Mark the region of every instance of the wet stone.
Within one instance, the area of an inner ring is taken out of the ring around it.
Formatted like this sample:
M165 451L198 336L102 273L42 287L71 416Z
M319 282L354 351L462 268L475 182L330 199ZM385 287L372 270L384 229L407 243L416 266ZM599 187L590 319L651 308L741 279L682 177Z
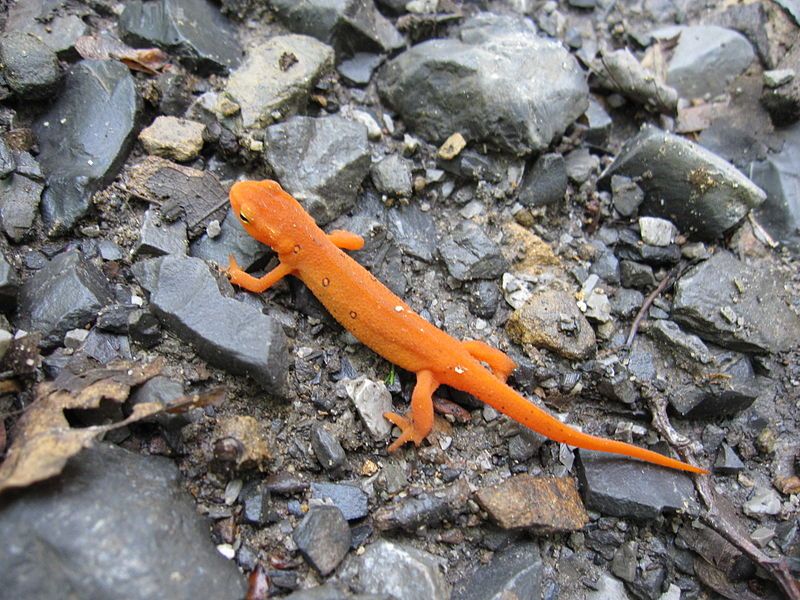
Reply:
M584 115L587 125L587 129L584 138L587 143L594 146L605 147L612 123L612 119L602 104L590 96L588 109Z
M485 234L481 227L469 221L461 221L454 229L451 235L444 238L438 248L449 273L460 281L467 281L477 279L494 279L500 276L507 268L507 263L498 245Z
M437 244L436 227L431 213L422 211L417 203L410 203L406 205L396 206L386 209L385 216L388 231L394 236L394 241L403 252L426 262L432 261L436 252Z
M370 172L372 180L378 192L391 198L410 197L412 192L412 162L403 158L396 154L392 154L382 159L371 167Z
M176 221L172 223L166 223L157 209L150 208L145 212L140 232L140 238L133 251L134 256L140 257L145 256L156 256L172 254L185 255L187 248L187 237L186 226L183 221Z
M14 268L8 261L4 253L0 252L0 311L4 312L13 309L17 303L17 297L20 286L20 280Z
M293 534L293 539L306 561L318 571L322 576L326 576L333 572L346 555L350 548L351 536L349 525L338 508L331 506L312 506Z
M195 121L169 116L158 116L152 124L140 132L139 137L147 153L182 162L186 162L192 160L198 156L203 146L203 136L205 125Z
M476 500L494 522L504 529L524 529L544 533L576 531L582 529L588 522L588 516L578 493L575 482L573 478L535 477L528 475L517 475L499 484L481 489L476 493Z
M378 79L379 94L399 113L412 129L433 143L441 143L456 131L471 141L483 142L508 153L519 155L542 151L587 109L588 89L575 59L559 44L536 35L523 19L506 19L488 14L475 17L462 25L461 39L434 39L417 44L383 66ZM441 92L458 89L458 94ZM538 56L536 61L528 60L531 55Z
M470 489L466 480L462 478L450 485L424 493L414 497L407 497L399 499L391 504L380 507L373 514L375 526L380 530L402 529L411 532L417 531L420 527L435 527L443 521L448 520L454 521L455 516L464 511L464 506L470 496Z
M33 35L18 31L9 30L0 37L0 62L2 66L2 72L9 87L23 100L43 99L54 95L60 83L61 75L57 58L53 50Z
M233 72L229 78L224 95L239 105L244 128L262 128L283 117L296 113L306 105L310 92L322 76L333 69L334 53L332 48L308 36L296 35L275 36L262 43L249 48L246 59L240 68ZM291 64L284 69L282 57L293 57Z
M728 444L722 443L714 464L713 472L724 475L734 475L744 470L745 466L734 450Z
M469 148L461 147L467 143L462 137L458 137L460 143L454 147L449 147L447 141L439 150L437 164L441 169L461 178L477 181L488 181L494 183L500 183L508 176L509 160L502 155L481 153ZM442 149L448 150L444 153L448 158L443 157Z
M37 216L44 186L38 181L19 174L13 174L0 180L0 222L5 233L13 242L20 242L29 234Z
M441 571L442 559L413 547L385 540L379 540L369 546L359 560L358 571L360 586L366 593L383 594L398 598L424 598L428 600L447 600L450 596L450 587Z
M657 284L652 267L648 265L628 260L621 260L620 267L621 282L623 286L643 290L648 290L654 288Z
M382 381L377 382L370 380L365 377L360 378L344 382L345 391L353 402L366 428L374 440L384 440L388 438L391 432L392 426L382 415L393 410L391 394Z
M573 297L566 293L558 290L544 290L534 294L523 307L515 311L506 324L506 330L512 340L528 349L543 347L567 358L579 359L588 357L595 350L595 334L591 326L578 308Z
M314 425L311 431L311 444L315 455L320 464L326 472L333 474L338 473L344 465L346 460L345 452L336 437L320 425Z
M527 169L519 188L518 201L525 206L534 207L549 205L562 201L566 195L568 184L568 179L565 161L562 155L553 153L540 156Z
M327 504L332 504L339 509L346 520L349 521L360 519L368 515L368 498L367 494L357 487L351 485L327 483L311 483L312 499L324 501Z
M243 487L239 497L243 506L242 516L243 520L251 525L262 526L271 521L274 515L270 512L271 500L271 495L264 485L256 482L248 482Z
M569 180L579 185L586 182L594 172L598 170L600 162L598 157L590 153L589 148L580 148L570 152L564 159L566 171Z
M742 511L748 516L755 518L760 518L766 516L773 516L781 513L781 498L777 491L771 488L760 487L756 487L751 496L742 506Z
M337 67L339 74L352 84L360 86L366 86L370 81L374 72L383 61L382 55L361 52L357 52L352 57L341 62Z
M761 102L769 112L772 120L776 125L783 126L795 123L800 117L800 48L793 44L790 49L782 55L777 65L777 69L786 73L786 75L775 76L776 82L787 78L792 71L795 75L783 83L774 87L766 86L762 93ZM769 76L765 73L765 81Z
M132 0L125 3L125 8L119 18L119 26L123 41L136 47L161 47L189 67L204 73L211 72L224 73L240 64L242 53L236 33L229 21L221 15L218 8L209 0L158 0L151 2Z
M11 149L4 138L0 137L0 178L4 179L13 173L17 167L13 151Z
M787 305L782 275L772 273L773 266L768 262L752 267L741 262L731 253L721 250L711 258L686 272L677 283L672 312L673 319L706 340L734 350L762 352L777 352L791 348L800 337L800 320Z
M115 335L93 329L89 334L79 350L80 355L91 357L101 364L107 364L115 360L125 359L130 360L132 357L129 340L126 336Z
M508 547L494 554L490 562L476 569L470 577L455 584L452 600L500 600L514 598L541 598L543 564L537 542L528 541L514 543Z
M607 515L640 519L656 519L660 514L688 510L695 505L693 484L691 478L684 473L626 458L620 458L601 453L579 450L578 475L587 508Z
M113 179L124 161L133 142L140 103L129 69L118 61L90 61L84 60L72 66L67 72L64 89L50 108L33 126L40 148L38 159L47 181L47 187L42 198L42 217L51 233L62 233L70 229L89 209L92 195ZM95 134L86 139L86 131L90 131Z
M233 562L225 560L210 542L207 522L198 516L193 501L185 491L176 467L164 458L139 455L103 443L70 460L64 472L55 478L0 499L0 528L4 533L4 543L0 549L0 577L4 582L4 594L14 598L63 598L65 589L80 598L120 597L142 600L160 596L181 599L208 597L231 600L242 598L246 590L245 581ZM84 566L78 575L72 565L77 563ZM40 576L45 569L48 577Z
M387 53L401 48L404 44L404 38L395 28L390 21L375 8L374 3L363 0L346 0L334 3L323 0L307 0L303 2L292 0L271 0L270 4L277 16L291 31L312 36L334 47L338 54L348 55L358 51Z
M285 190L296 198L320 225L326 224L355 205L357 192L370 167L370 154L366 129L362 124L338 116L320 118L294 117L265 130L265 158Z
M749 211L763 203L767 195L729 163L697 144L653 127L646 127L626 143L612 164L603 174L600 183L607 182L614 175L622 175L635 179L646 195L641 208L643 213L668 219L681 231L703 240L715 240L745 217Z
M73 14L47 14L48 22L43 22L42 16L48 12L48 6L53 6L46 0L28 0L30 1L17 3L9 8L6 26L6 31L19 31L33 35L56 53L59 59L66 60L73 58L75 53L74 46L79 37L89 32L89 26L79 17Z
M643 304L644 300L644 296L640 291L624 288L619 288L611 300L611 304L612 312L617 315L624 318L630 318L635 316Z
M654 36L660 39L670 38L678 35L678 43L667 66L667 83L676 89L682 97L690 99L703 97L707 94L714 96L724 92L731 80L743 72L751 63L755 56L753 48L748 40L738 32L714 25L699 25L689 27L675 26L653 32Z
M246 270L259 260L265 257L269 250L267 246L260 243L246 232L237 216L229 209L221 225L220 234L212 238L208 234L204 234L190 245L189 255L213 262L222 267L227 267L230 255L233 255L240 267Z
M29 331L40 331L43 335L42 346L51 347L60 344L67 331L85 326L93 321L101 308L112 301L113 297L107 281L102 272L90 262L77 250L71 250L56 256L24 283L19 294L18 321L20 327Z
M606 251L601 254L593 263L590 269L590 273L598 275L603 281L612 284L618 284L620 281L620 275L619 262L612 252Z
M140 284L148 290L153 311L166 326L182 339L193 344L201 357L218 366L237 374L249 375L265 389L277 395L283 394L287 369L287 341L282 328L276 321L250 306L222 296L215 280L205 263L198 259L171 255L137 263L134 267L134 272Z
M467 285L468 297L468 304L470 312L477 317L488 319L492 318L495 314L499 306L502 295L500 289L494 281L478 280Z
M618 578L630 583L636 579L638 561L637 560L637 546L636 542L627 542L618 548L613 557L611 567L612 573Z
M611 182L612 200L615 208L622 216L627 217L631 216L636 213L644 198L644 193L640 187L630 178L619 175L612 175Z

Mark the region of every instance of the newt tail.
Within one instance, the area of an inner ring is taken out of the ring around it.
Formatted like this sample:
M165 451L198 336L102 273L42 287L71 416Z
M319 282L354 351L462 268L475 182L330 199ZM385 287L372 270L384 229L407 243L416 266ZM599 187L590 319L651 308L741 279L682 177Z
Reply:
M342 250L359 250L365 243L359 235L338 230L326 235L296 200L273 181L245 181L234 184L230 193L232 207L246 231L253 237L277 251L279 265L260 278L247 274L232 259L227 271L231 283L260 294L289 274L300 278L329 311L334 318L364 344L386 359L418 377L412 394L410 411L405 416L386 412L385 417L401 429L401 436L388 447L391 453L409 441L419 445L434 425L432 394L443 383L471 394L529 428L554 440L586 449L619 454L670 468L697 473L708 473L703 469L629 444L588 435L571 428L536 406L504 383L516 366L513 360L502 352L478 340L459 341L426 321L371 274Z

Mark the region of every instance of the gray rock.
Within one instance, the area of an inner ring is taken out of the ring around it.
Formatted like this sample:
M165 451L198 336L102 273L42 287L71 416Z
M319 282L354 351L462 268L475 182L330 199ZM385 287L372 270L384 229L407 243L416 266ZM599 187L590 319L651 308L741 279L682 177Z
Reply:
M672 312L673 319L704 339L735 350L755 352L779 352L795 347L800 336L800 319L789 307L785 299L783 276L772 272L775 266L767 262L752 267L742 263L729 252L720 250L710 259L686 272L677 283Z
M589 105L584 115L587 127L584 137L585 142L592 146L605 147L606 145L613 121L603 105L591 95L589 101Z
M288 356L286 336L278 323L255 308L222 295L213 276L204 262L198 259L172 255L140 262L134 265L134 273L140 284L150 292L150 300L153 310L162 323L182 339L193 344L201 357L213 364L237 374L249 375L266 390L279 396L284 393Z
M643 212L670 220L682 231L702 239L714 240L741 221L751 209L761 205L767 195L734 167L706 149L685 139L652 127L647 127L626 143L612 164L604 173L602 180L607 184L609 178L616 174L634 178L645 193Z
M800 48L793 44L790 49L782 54L776 67L780 70L792 71L796 74L791 80L777 87L765 87L762 93L761 101L769 113L773 123L780 126L795 123L800 117L800 79L797 75L800 71Z
M687 27L675 26L653 32L654 37L662 39L679 35L678 43L667 66L667 83L676 89L683 98L699 98L708 94L714 96L726 91L728 84L751 64L755 56L753 48L748 40L738 32L713 25L700 25Z
M42 213L45 224L52 233L62 233L70 229L88 210L92 195L115 177L133 143L140 102L129 69L117 61L90 61L84 60L70 67L65 80L65 88L45 115L36 122L33 128L40 147L39 161L47 179L48 186L42 198ZM87 131L94 134L87 137Z
M362 124L336 116L317 118L299 116L271 126L265 130L265 159L276 174L283 188L299 200L320 226L326 224L355 205L357 191L370 167L370 155L366 129Z
M633 181L630 178L618 175L612 175L611 180L612 201L616 210L624 217L632 216L638 209L644 199L644 193L640 187Z
M4 312L14 308L17 302L17 295L19 291L20 281L13 266L8 261L4 253L0 252L0 311Z
M365 517L368 513L368 498L367 494L357 487L351 485L327 483L311 483L312 499L324 501L327 504L333 504L341 513L347 521L357 520Z
M0 64L2 64L2 72L9 87L23 100L43 99L52 96L59 86L61 75L57 57L53 51L36 37L27 33L11 30L0 37Z
M618 548L614 555L611 566L612 572L616 577L628 582L632 582L635 580L638 563L637 556L637 542L627 542Z
M766 160L753 163L751 167L751 176L754 182L766 191L768 200L755 211L757 219L775 239L787 245L791 248L800 250L800 175L796 166L800 163L800 123L788 129L784 145L780 152L770 155Z
M630 229L626 229L620 231L620 237L615 251L619 259L648 264L654 266L670 266L678 263L681 258L681 249L675 244L671 244L663 247L644 244L638 234Z
M5 27L5 31L18 31L28 33L34 36L56 53L59 59L66 60L74 57L75 52L74 47L78 38L89 33L89 26L78 16L74 14L58 14L53 12L53 4L48 0L29 0L11 5L8 12L8 20Z
M635 102L664 113L675 114L678 102L678 92L672 87L665 84L650 70L644 67L628 48L612 51L602 50L599 58L593 61L592 68L598 75L598 84L608 90L619 93Z
M13 242L20 242L29 234L37 215L44 186L39 182L19 174L14 174L0 180L0 222L5 233Z
M357 52L352 57L341 62L337 67L338 72L349 82L354 85L361 86L366 86L370 81L374 72L383 61L383 57L377 54Z
M30 331L38 331L43 334L42 345L46 347L52 347L61 343L67 331L77 328L82 328L93 321L101 308L114 299L105 276L77 250L70 250L56 256L25 282L19 294L18 323L20 328Z
M493 279L498 277L506 270L508 265L497 244L487 236L479 226L470 221L461 221L454 229L451 235L444 238L439 246L439 252L450 274L460 281L465 281L477 279Z
M311 445L318 461L325 471L331 474L337 474L345 464L346 456L344 450L336 437L319 424L312 426L311 435Z
M743 504L742 509L745 514L751 517L758 518L765 516L778 515L781 511L781 498L777 491L771 488L756 487L751 497Z
M424 598L428 600L447 600L450 596L450 588L441 570L443 559L409 546L385 540L379 540L367 547L359 562L358 575L361 589L368 593L389 595L395 598Z
M681 472L637 461L579 449L578 476L587 508L607 515L640 519L655 519L661 514L689 510L696 507L693 482L689 476Z
M378 192L391 198L408 197L412 195L412 162L396 154L391 154L372 165L370 172L372 180Z
M596 582L593 583L592 589L586 590L583 595L584 600L630 600L631 597L627 593L623 582L606 573L602 573ZM585 590L585 586L580 586Z
M518 201L525 206L534 207L543 206L559 202L563 200L567 192L568 180L565 160L561 154L553 153L541 155L526 171L519 188Z
M579 148L570 152L565 158L565 165L568 178L575 183L579 185L586 182L589 178L599 167L599 158L595 155L591 154L589 148Z
M734 450L728 444L722 443L714 464L714 472L719 474L728 475L734 475L744 470L746 467Z
M677 324L669 320L661 319L653 322L648 330L648 334L656 340L668 346L675 352L691 361L696 361L702 364L707 364L711 362L713 358L712 353L699 337L683 332Z
M468 284L466 289L468 294L468 304L470 312L476 316L485 319L491 319L495 314L499 306L502 295L500 288L494 281L478 280Z
M231 74L224 94L240 106L242 125L246 128L262 128L273 122L299 111L307 102L310 91L323 75L332 70L334 61L334 52L332 48L310 37L301 35L272 36L268 41L249 47L246 59L240 68ZM293 62L282 57L294 57Z
M125 3L125 8L119 18L119 26L123 41L136 47L147 47L158 46L168 51L189 67L204 73L211 72L224 73L240 64L242 53L235 29L220 13L217 7L208 0L157 0L153 2L144 2L140 0L132 0Z
M202 123L173 116L162 116L157 117L151 124L140 132L139 138L146 152L157 156L182 162L187 162L197 158L203 146L204 140L203 136L206 126Z
M573 57L559 44L537 36L527 27L496 26L480 20L471 20L462 25L462 40L442 39L430 40L414 46L385 65L379 74L378 85L382 97L399 112L409 126L434 143L440 143L458 131L470 142L483 142L509 153L521 155L542 151L588 108L588 90L584 76ZM537 61L530 61L529 56L537 56Z
M469 578L455 584L452 600L502 600L512 598L541 598L543 564L537 542L516 542L494 555L489 563L476 569Z
M14 154L4 138L0 138L0 179L4 179L14 172L17 166Z
M309 35L334 47L338 54L352 54L357 51L378 52L391 52L404 46L404 39L387 18L377 11L373 2L365 0L340 0L336 2L324 0L270 0L270 4L278 17L293 32Z
M651 289L656 286L656 280L652 268L648 265L635 262L628 260L622 260L620 263L620 270L621 282L623 286L639 289Z
M778 55L780 48L779 36L775 36L769 31L772 26L770 23L771 17L766 6L759 3L745 4L730 5L725 10L714 15L709 22L719 26L738 31L746 37L754 47L765 68L773 69L781 57Z
M620 274L619 261L610 250L601 253L593 263L590 269L590 274L595 274L607 283L616 284L620 283Z
M68 597L140 600L163 597L188 600L194 598L238 599L245 595L245 580L232 561L225 560L209 541L209 524L197 514L194 503L185 490L177 469L170 460L159 457L137 455L114 446L101 444L72 458L61 476L0 498L0 528L5 542L0 549L0 578L4 583L4 597L54 599ZM40 576L45 569L48 577Z
M624 318L630 318L636 315L644 301L644 296L640 291L624 288L619 288L611 301L613 313Z
M395 206L386 209L385 218L388 230L393 235L394 241L403 252L426 262L431 262L436 252L437 244L436 227L431 213L422 211L417 203L410 203L406 205Z
M677 230L673 224L668 220L655 217L639 217L639 227L642 240L645 244L661 247L666 247L673 243L677 234Z
M499 183L508 178L509 160L503 155L482 153L470 148L464 148L453 159L444 159L439 155L437 159L437 167L460 178L470 179L476 181L488 181L494 183Z
M362 376L356 379L344 381L345 391L353 402L368 431L374 440L386 440L391 433L392 425L383 417L383 413L393 411L391 395L383 381L375 382Z
M334 506L313 506L309 511L298 526L293 535L294 540L306 561L316 569L322 576L326 576L333 572L347 554L351 543L351 532L348 524L339 509Z
M766 71L763 72L764 80L764 85L769 88L778 88L792 81L796 75L795 69L788 68L786 69L778 69Z
M382 531L397 529L402 529L408 532L414 532L426 527L434 528L444 520L454 520L458 514L464 512L464 504L470 496L470 489L465 479L461 478L449 485L420 493L412 497L399 498L390 504L382 506L372 514L374 526ZM395 476L395 484L399 477Z
M240 267L246 270L256 262L265 256L270 249L256 240L245 231L236 215L229 209L222 223L219 235L213 238L204 233L200 238L190 245L189 255L213 262L222 267L227 267L230 255L233 255Z
M145 212L140 230L140 238L133 250L134 256L140 257L145 256L157 256L171 254L184 255L187 249L187 233L186 224L180 220L169 224L165 222L157 209L151 208Z
M128 360L132 359L132 355L129 340L127 336L110 334L93 329L89 334L81 347L76 354L83 356L89 356L101 364L107 364L115 360L125 359Z

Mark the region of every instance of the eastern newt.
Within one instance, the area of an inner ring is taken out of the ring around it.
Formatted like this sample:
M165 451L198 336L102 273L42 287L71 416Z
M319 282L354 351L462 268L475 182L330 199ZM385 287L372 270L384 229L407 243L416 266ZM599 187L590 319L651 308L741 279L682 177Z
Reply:
M364 344L389 361L417 375L410 411L404 416L390 412L383 415L401 430L401 434L388 448L391 453L409 441L419 445L432 429L434 417L432 395L440 385L447 385L471 394L529 428L553 440L586 449L624 455L666 467L705 474L703 469L630 444L589 435L571 428L530 402L504 382L517 365L506 354L480 341L458 341L422 318L364 268L342 251L362 249L365 240L356 234L339 230L326 234L296 200L273 181L238 181L230 191L231 205L246 231L257 240L269 246L277 253L279 265L259 279L244 272L232 257L227 272L232 284L260 294L289 274L299 277L330 312L332 316Z

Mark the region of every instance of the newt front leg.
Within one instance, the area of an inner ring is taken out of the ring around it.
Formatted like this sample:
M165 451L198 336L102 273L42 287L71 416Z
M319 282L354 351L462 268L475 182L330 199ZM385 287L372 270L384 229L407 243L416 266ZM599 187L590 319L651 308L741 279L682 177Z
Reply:
M240 268L233 255L229 255L229 264L226 273L231 283L254 293L262 293L285 277L293 273L293 269L281 263L272 270L260 278L257 278L247 273Z

